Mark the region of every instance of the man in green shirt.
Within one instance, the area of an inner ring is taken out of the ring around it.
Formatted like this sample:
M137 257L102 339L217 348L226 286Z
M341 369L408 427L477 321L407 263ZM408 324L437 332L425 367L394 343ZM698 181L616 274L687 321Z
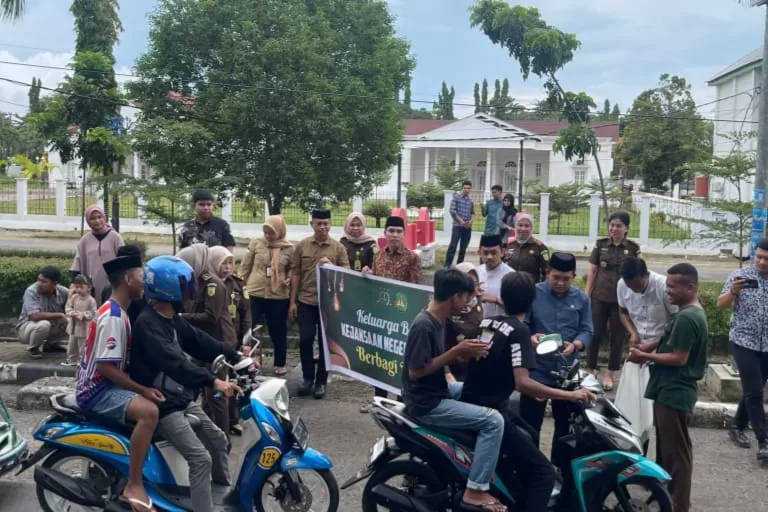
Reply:
M669 488L676 512L688 512L690 505L690 496L693 464L692 445L688 430L689 421L697 400L698 383L704 376L707 360L707 346L708 332L706 315L698 300L698 274L695 267L685 262L673 266L667 271L666 288L671 303L679 307L679 312L667 325L660 341L641 345L630 349L629 361L637 363L651 363L651 375L645 394L646 398L654 401L654 411L656 430L657 461L671 476L672 480Z

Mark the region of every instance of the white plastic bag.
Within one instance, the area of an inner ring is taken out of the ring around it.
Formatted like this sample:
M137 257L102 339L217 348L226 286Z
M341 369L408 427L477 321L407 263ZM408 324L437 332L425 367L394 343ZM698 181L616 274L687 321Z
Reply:
M653 401L643 398L650 378L650 371L648 365L641 365L634 363L626 362L621 374L614 404L630 422L633 429L638 436L643 437L653 426Z

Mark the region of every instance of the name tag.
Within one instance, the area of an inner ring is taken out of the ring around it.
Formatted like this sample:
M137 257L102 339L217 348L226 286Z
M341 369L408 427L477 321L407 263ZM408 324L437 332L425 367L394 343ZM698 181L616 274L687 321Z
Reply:
M265 270L266 277L271 278L272 273L271 266L267 266Z

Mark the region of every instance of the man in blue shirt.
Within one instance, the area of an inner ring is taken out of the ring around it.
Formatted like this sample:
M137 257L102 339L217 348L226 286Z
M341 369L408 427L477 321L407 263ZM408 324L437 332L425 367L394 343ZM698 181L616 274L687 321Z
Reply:
M573 285L576 267L576 260L574 254L559 252L552 254L546 280L536 285L537 293L531 310L526 321L530 329L534 346L538 343L540 337L549 334L560 334L564 343L564 354L571 365L590 342L593 334L592 315L589 299L585 293ZM547 401L523 395L520 401L520 416L536 431L540 433ZM559 356L537 357L537 367L529 373L533 379L543 384L554 387L558 385L551 372L559 369L564 362ZM569 419L570 403L565 401L552 400L552 412L555 423L553 446L555 440L569 433Z
M500 228L497 221L498 213L502 206L502 189L501 185L494 185L491 189L491 193L492 197L481 207L482 214L486 219L484 234L489 235L493 235L500 234Z
M470 181L467 180L462 183L462 189L461 194L456 194L452 199L449 210L453 223L451 238L446 255L445 267L451 267L457 246L459 244L459 252L456 264L464 262L466 250L471 240L472 228L474 217L474 204L470 196L472 185Z

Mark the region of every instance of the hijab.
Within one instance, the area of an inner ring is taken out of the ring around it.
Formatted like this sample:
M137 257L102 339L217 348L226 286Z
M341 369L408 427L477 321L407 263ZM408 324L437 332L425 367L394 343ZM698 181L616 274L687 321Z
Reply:
M196 278L200 278L204 273L210 273L210 256L209 249L205 244L199 243L185 248L178 252L177 256L189 264L192 268ZM214 274L218 277L218 271Z
M208 251L209 257L209 271L215 275L220 277L220 270L221 266L227 259L232 258L234 261L234 255L226 247L221 246L210 247Z
M363 214L356 212L350 213L345 222L344 229L344 235L348 241L354 244L363 244L368 242L375 241L375 238L366 233L366 222ZM359 219L362 225L362 232L360 236L354 237L348 233L352 220Z
M91 229L94 235L104 235L113 229L106 222L106 216L102 207L96 204L92 204L86 208L84 216L87 223L93 213L97 212L102 214L105 218L105 222L103 226L100 230L95 230Z
M286 224L284 218L280 215L271 215L265 219L265 225L271 228L276 235L276 239L272 242L268 242L268 247L272 250L271 261L271 286L273 291L278 292L287 276L280 276L280 252L282 248L293 246L290 242L286 240L287 230Z

